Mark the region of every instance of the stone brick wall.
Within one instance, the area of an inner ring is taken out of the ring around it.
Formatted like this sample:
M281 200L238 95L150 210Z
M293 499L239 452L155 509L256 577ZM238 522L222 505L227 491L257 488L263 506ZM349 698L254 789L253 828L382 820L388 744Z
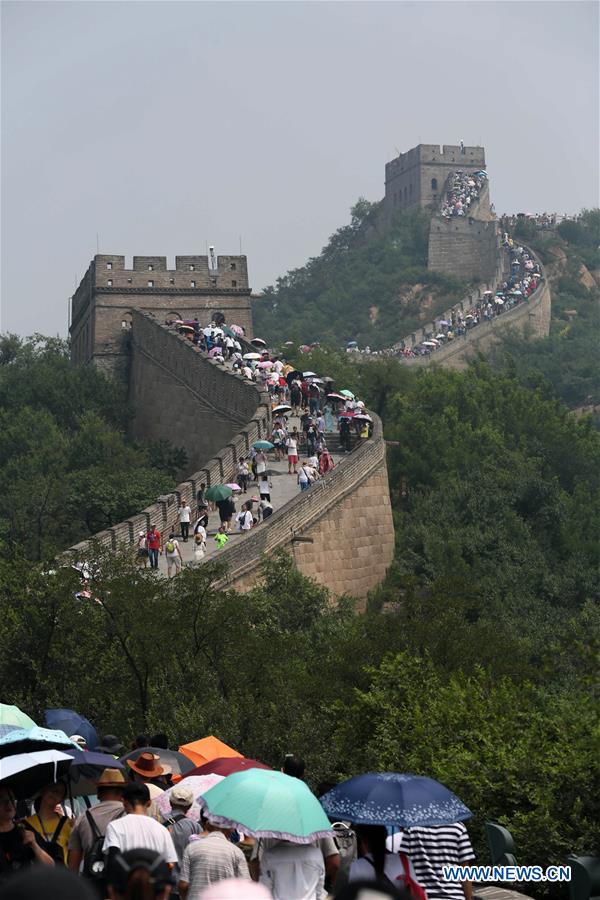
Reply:
M261 395L255 385L234 374L224 366L210 360L187 339L162 325L146 311L132 310L130 396L135 413L131 434L140 439L163 439L186 450L191 470L197 468L227 445L239 431L255 418L262 403L262 414L270 415L270 404L267 394Z
M387 216L398 210L402 210L415 205L426 206L432 203L436 204L439 200L449 173L458 169L468 172L474 172L485 168L485 151L483 147L467 146L462 153L459 145L431 145L421 144L387 163L385 167L385 186L384 209Z
M405 364L418 367L426 367L430 365L441 365L449 368L464 369L476 355L489 349L494 343L498 343L505 332L510 329L517 329L520 333L533 337L543 337L549 335L551 315L551 293L549 285L545 276L534 293L524 302L487 323L482 323L438 350L428 357L405 358ZM460 310L466 312L477 300L481 299L482 291L487 288L493 290L505 279L506 256L501 250L496 262L496 271L491 281L469 293L464 299L439 317L441 319L450 319L452 312ZM430 322L417 332L410 335L396 347L404 346L411 348L419 344L434 332L435 324ZM544 269L538 256L528 247L529 251L540 265L540 269L544 274Z
M217 311L222 311L228 322L241 325L249 338L253 333L247 263L246 256L221 255L216 257L217 267L211 270L207 256L177 256L174 269L168 269L166 257L158 256L133 257L133 268L126 268L124 255L96 255L92 261L73 298L70 332L72 361L77 365L93 363L115 377L126 377L128 358L128 330L134 308L152 311L161 320L178 314L186 318L197 318L205 326Z
M228 564L229 572L222 586L232 586L238 590L247 590L260 580L262 558L280 547L290 551L300 571L329 588L335 597L345 593L362 598L382 581L394 555L394 532L387 476L385 444L380 420L374 415L373 437L359 446L350 456L343 458L331 473L273 514L266 526L258 528L234 546L224 549L219 558Z

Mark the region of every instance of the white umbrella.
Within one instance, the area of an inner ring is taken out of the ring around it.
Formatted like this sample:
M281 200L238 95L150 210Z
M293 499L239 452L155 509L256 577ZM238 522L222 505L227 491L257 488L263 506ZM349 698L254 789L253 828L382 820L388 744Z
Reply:
M244 353L243 359L248 360L254 360L261 359L261 355L257 353L250 352L245 354Z
M0 783L9 787L20 797L31 797L39 790L47 784L54 782L67 773L73 762L73 757L65 753L55 750L38 750L5 757L0 760Z
M306 378L312 377L316 377L316 373L315 373L311 371L305 371L307 372L303 372L303 377Z

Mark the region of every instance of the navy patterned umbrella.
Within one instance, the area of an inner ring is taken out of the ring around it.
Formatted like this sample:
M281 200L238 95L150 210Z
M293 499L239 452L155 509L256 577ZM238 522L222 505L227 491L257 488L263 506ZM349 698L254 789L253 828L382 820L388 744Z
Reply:
M373 824L408 828L419 826L424 827L449 824L470 818L472 814L462 801L441 783L428 777L393 772L389 773L366 773L343 782L321 797L320 801L330 819L345 820L357 824Z

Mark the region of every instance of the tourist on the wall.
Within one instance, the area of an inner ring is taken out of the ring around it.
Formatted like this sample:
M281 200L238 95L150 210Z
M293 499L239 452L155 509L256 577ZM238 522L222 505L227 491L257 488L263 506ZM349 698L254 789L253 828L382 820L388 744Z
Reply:
M148 562L148 548L146 535L143 531L139 532L136 550L136 557L139 567L147 568Z
M164 546L167 565L167 573L169 578L179 574L181 571L183 561L178 541L176 540L174 532L171 532Z
M161 552L162 554L162 537L161 532L157 529L155 525L151 525L150 529L146 535L148 554L151 569L158 569L158 557Z
M54 859L41 848L41 840L33 831L18 827L15 823L16 807L16 798L10 789L0 784L0 888L14 872L37 863L47 866L54 866Z
M183 501L177 511L178 518L180 525L181 535L184 542L188 541L191 516L191 507L187 501Z

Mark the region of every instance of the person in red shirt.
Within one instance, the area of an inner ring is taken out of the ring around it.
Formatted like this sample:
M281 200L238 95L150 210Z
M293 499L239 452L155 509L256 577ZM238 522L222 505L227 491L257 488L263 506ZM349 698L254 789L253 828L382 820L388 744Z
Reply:
M146 536L148 553L151 568L158 569L158 559L159 553L162 553L162 538L161 533L157 530L155 525L152 525Z

